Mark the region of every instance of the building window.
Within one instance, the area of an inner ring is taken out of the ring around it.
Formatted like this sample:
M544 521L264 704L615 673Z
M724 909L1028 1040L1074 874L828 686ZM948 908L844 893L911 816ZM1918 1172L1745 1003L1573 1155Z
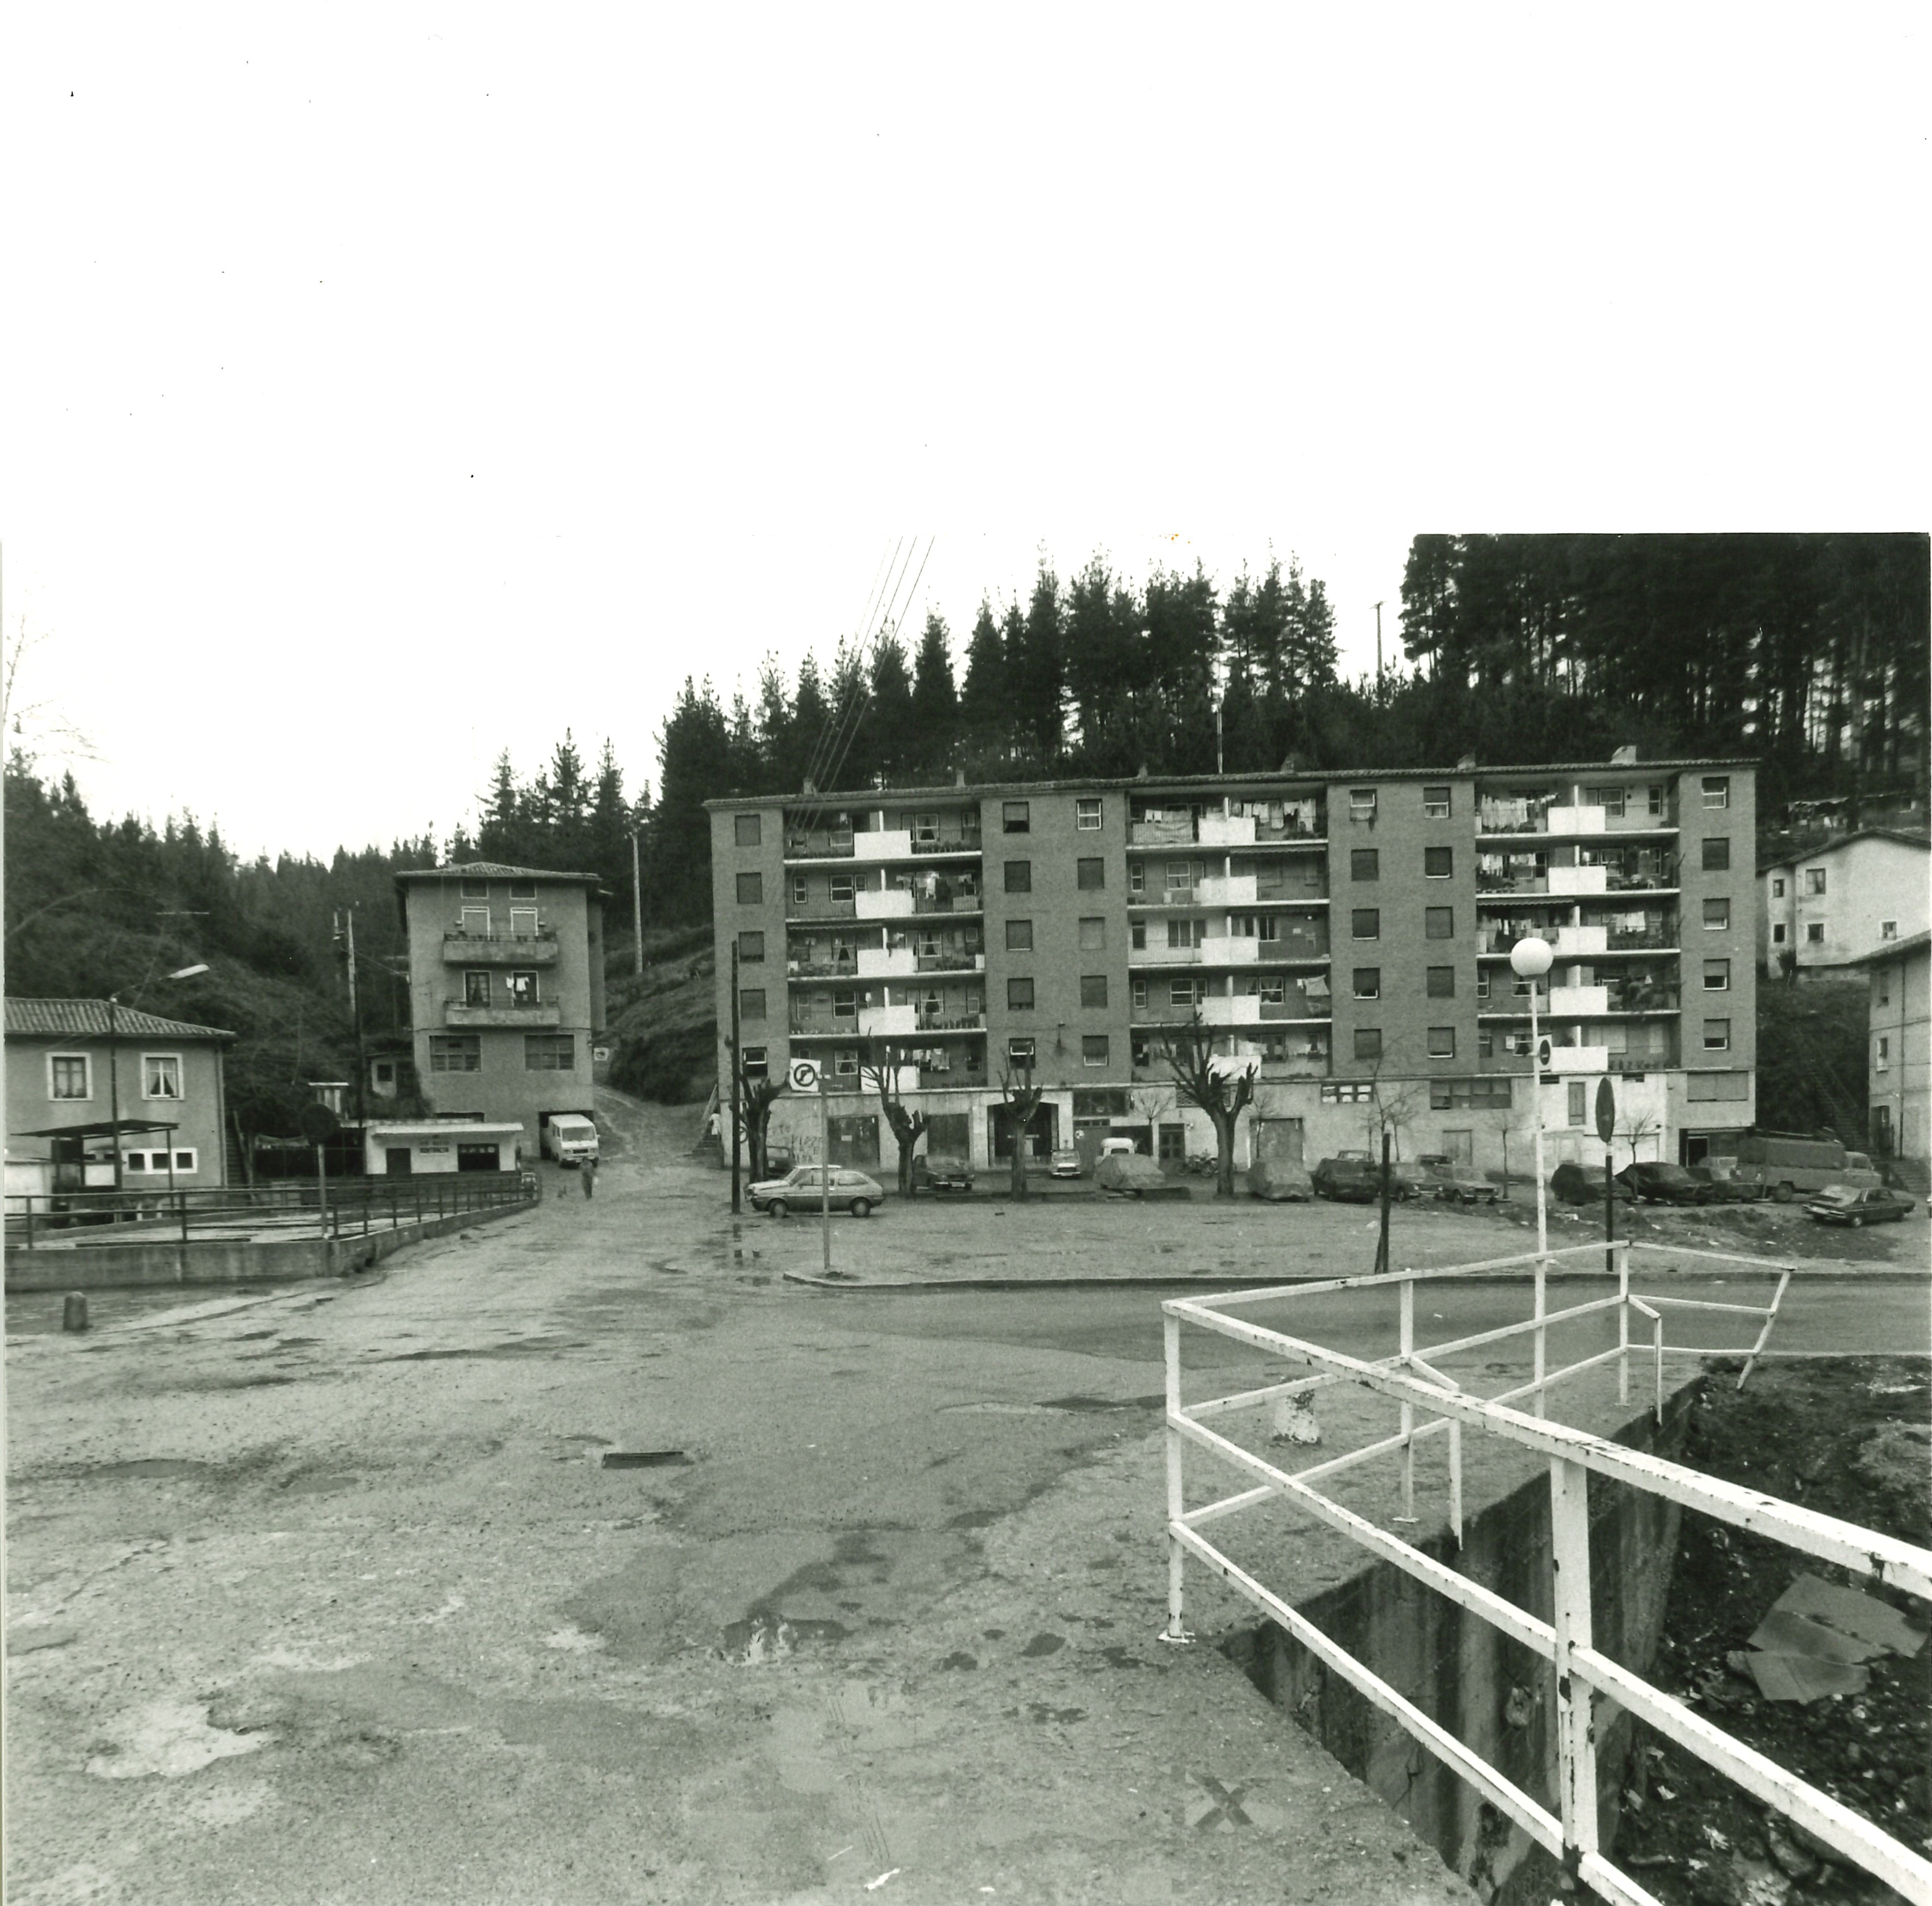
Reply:
M1080 982L1080 1002L1082 1008L1104 1009L1108 1006L1108 977L1104 975L1082 975Z
M1512 1082L1508 1077L1478 1077L1471 1079L1432 1080L1429 1089L1431 1110L1460 1110L1475 1108L1504 1109L1510 1107Z
M525 1065L526 1071L572 1071L575 1069L574 1035L568 1033L546 1033L525 1035Z
M829 892L831 901L836 904L853 904L856 890L856 877L850 873L834 873L829 877Z
M123 1155L124 1170L130 1173L166 1174L170 1170L170 1152L166 1150L144 1151L124 1152ZM172 1153L172 1169L176 1173L192 1173L196 1170L196 1151L182 1149Z
M1622 818L1626 814L1627 790L1623 786L1606 786L1588 788L1585 790L1585 804L1603 807L1608 817Z
M1106 947L1106 919L1102 917L1082 917L1078 922L1078 947L1082 952L1104 951Z
M1144 893L1145 882L1145 864L1138 861L1130 862L1128 868L1130 895L1140 895Z
M1726 777L1704 777L1702 781L1702 806L1706 810L1720 810L1728 808L1730 781Z
M740 1011L741 1019L746 1020L763 1020L766 1016L766 990L762 988L743 988L740 991Z
M1731 1021L1727 1018L1707 1018L1703 1021L1702 1035L1702 1048L1709 1051L1730 1050Z
M1456 1029L1453 1026L1429 1027L1426 1032L1426 1055L1432 1059L1454 1058L1456 1052Z
M1783 899L1786 895L1786 882L1781 877L1774 877L1771 883L1772 898L1775 899Z
M480 1037L474 1034L462 1035L432 1035L429 1040L430 1071L434 1073L481 1071Z
M538 973L533 970L526 971L512 971L506 977L512 1006L535 1006L538 1002Z
M1168 919L1166 923L1167 944L1170 949L1186 949L1198 947L1204 943L1206 921L1200 919L1181 918Z
M1082 1053L1083 1066L1089 1068L1105 1068L1109 1062L1109 1037L1106 1035L1082 1035Z
M793 876L791 883L791 897L794 907L802 907L808 904L809 892L808 879L804 874L796 874Z
M1380 997L1380 969L1377 967L1354 969L1352 977L1352 996L1358 999L1376 999Z
M1784 945L1786 939L1786 928L1784 923L1780 922L1774 924L1772 929L1772 940L1774 945Z
M1132 1065L1137 1068L1147 1068L1152 1064L1152 1041L1150 1035L1144 1033L1137 1033L1132 1035L1130 1041L1130 1055Z
M538 896L536 883L534 880L512 880L509 883L508 889L510 899L536 901Z
M1882 941L1892 941L1898 938L1898 922L1894 919L1881 922L1880 934Z
M741 1053L741 1071L746 1080L754 1081L765 1079L769 1075L768 1049L764 1046L743 1046Z
M91 1098L88 1058L84 1055L54 1054L49 1059L50 1098L53 1100L84 1101Z
M1007 1041L1006 1053L1010 1066L1030 1070L1035 1062L1035 1041L1030 1038L1013 1038Z
M1424 874L1427 878L1448 878L1453 876L1454 850L1448 846L1425 847L1424 853Z
M834 1075L841 1077L852 1077L856 1076L859 1070L858 1054L856 1048L841 1047L835 1050L833 1066Z
M734 817L735 842L739 847L757 847L761 844L761 817L759 813L740 813Z
M1827 868L1821 867L1806 869L1807 892L1812 895L1822 895L1827 892Z
M1485 1027L1479 1027L1478 1032L1477 1056L1480 1059L1491 1059L1495 1056L1495 1037L1492 1029Z
M1822 945L1826 939L1826 924L1822 922L1811 922L1806 925L1806 943L1811 945Z
M838 1020L854 1020L857 1015L857 1004L856 991L852 989L838 989L833 993L833 1017Z
M1490 996L1492 988L1491 976L1488 971L1478 967L1474 983L1474 996L1479 999L1486 999Z
M1379 1028L1358 1027L1354 1029L1354 1058L1358 1061L1377 1061L1381 1058L1382 1051L1382 1032Z
M1031 919L1009 919L1005 923L1005 946L1007 952L1031 952L1034 947L1033 924Z
M1358 848L1351 850L1351 877L1353 881L1366 882L1378 880L1378 850Z
M1186 861L1169 861L1164 865L1164 887L1168 894L1191 893L1194 882L1194 873L1192 864Z
M1573 1127L1581 1128L1586 1125L1587 1116L1587 1088L1583 1082L1574 1080L1568 1083L1567 1089L1567 1108L1568 1123Z
M1373 1087L1367 1082L1323 1083L1320 1089L1320 1102L1325 1104L1346 1104L1371 1102L1373 1096Z
M1702 901L1702 924L1705 930L1715 931L1728 931L1730 926L1730 903L1728 898L1712 898Z
M1076 863L1076 885L1080 890L1099 891L1105 888L1105 861L1101 857L1078 859Z
M1027 860L1006 861L1004 865L1004 890L1009 894L1028 894L1030 892L1030 862Z
M758 871L741 871L736 876L736 889L737 903L741 905L756 906L763 904L762 874Z
M1168 999L1171 1005L1190 1007L1196 1004L1200 995L1197 990L1197 981L1186 977L1172 979L1168 981Z
M1030 803L1025 801L1009 801L1003 804L1002 814L1003 831L1007 834L1024 834L1030 832Z
M487 899L488 894L488 885L487 880L466 878L460 882L460 897L464 899Z
M1431 998L1454 998L1456 995L1456 971L1453 966L1433 966L1426 969L1426 996Z
M1880 1036L1877 1038L1874 1068L1880 1074L1888 1071L1889 1062L1888 1036Z
M176 1054L145 1054L142 1061L142 1095L146 1099L178 1101L182 1097L181 1058Z
M1430 940L1448 940L1454 937L1454 909L1448 907L1431 907L1425 910L1425 936Z
M1374 787L1350 789L1350 820L1355 822L1372 823L1376 818L1377 791Z
M1031 1011L1034 1005L1034 981L1030 977L1010 977L1007 981L1006 1005L1010 1011Z
M1146 925L1144 920L1136 919L1130 922L1130 945L1132 950L1145 950L1147 944L1146 934Z
M1379 940L1379 910L1376 909L1356 909L1352 910L1352 937L1357 941L1372 941Z
M1424 818L1432 820L1446 820L1451 817L1451 788L1448 786L1425 786L1423 790L1423 810Z
M464 973L464 1005L471 1008L488 1008L490 1004L490 972L487 969L466 969Z
M739 954L741 964L763 963L765 957L764 935L761 931L747 931L739 934Z
M1702 842L1702 869L1706 871L1723 871L1729 870L1730 865L1730 843L1728 837L1706 837Z
M1102 804L1100 797L1082 797L1076 799L1076 831L1099 831L1102 824Z
M1148 986L1147 980L1142 977L1136 977L1131 981L1131 999L1133 1008L1144 1010L1148 1006Z
M1726 990L1730 989L1731 962L1727 959L1707 959L1703 962L1702 984L1704 990Z

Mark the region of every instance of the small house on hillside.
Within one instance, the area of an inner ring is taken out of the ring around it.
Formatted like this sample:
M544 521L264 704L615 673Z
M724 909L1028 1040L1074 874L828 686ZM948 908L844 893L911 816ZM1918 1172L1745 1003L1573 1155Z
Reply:
M1856 979L1860 962L1932 927L1932 843L1922 835L1874 827L1845 836L1814 851L1760 867L1763 932L1760 959L1767 975L1788 974L1797 978Z

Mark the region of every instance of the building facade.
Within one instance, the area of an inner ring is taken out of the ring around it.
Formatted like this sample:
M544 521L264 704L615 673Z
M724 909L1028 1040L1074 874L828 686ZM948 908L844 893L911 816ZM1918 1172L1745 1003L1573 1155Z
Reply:
M395 877L408 939L413 1059L422 1093L438 1116L518 1123L524 1160L532 1163L539 1155L542 1128L555 1113L593 1113L592 1045L604 1017L602 895L595 876L476 862L400 873Z
M1874 1156L1891 1159L1901 1169L1901 1175L1922 1193L1928 1188L1928 1165L1932 1165L1932 931L1923 931L1862 961L1870 987L1868 1058L1868 1143Z
M1932 844L1923 837L1888 829L1868 829L1846 836L1810 853L1779 861L1762 869L1763 937L1760 946L1760 966L1767 974L1790 974L1798 978L1856 980L1862 961L1932 928Z
M118 1149L120 1188L127 1191L224 1185L227 1181L224 1055L232 1032L158 1017L104 999L8 998L5 1005L9 1187L50 1191L115 1188Z
M1024 1142L1034 1155L1123 1132L1169 1165L1214 1145L1208 1119L1178 1098L1162 1044L1198 1017L1227 1061L1254 1068L1256 1095L1237 1139L1239 1162L1260 1148L1313 1161L1392 1124L1403 1155L1438 1151L1484 1164L1525 1164L1538 1089L1552 1159L1602 1158L1593 1122L1596 1080L1616 1079L1618 1157L1701 1158L1711 1137L1753 1122L1755 1014L1754 785L1749 763L1617 763L1364 775L1055 782L711 802L721 1080L727 1080L732 949L737 949L741 1046L752 1075L782 1078L794 1055L819 1060L831 1083L833 1155L889 1168L896 1156L869 1071L880 1066L932 1122L926 1147L991 1167L1011 1154L1001 1077L1029 1077L1047 1096ZM1550 939L1558 959L1538 1005L1552 1048L1539 1087L1528 1071L1528 999L1508 965L1514 940L1533 931ZM770 1133L801 1157L816 1155L818 1107L790 1095L773 1108Z

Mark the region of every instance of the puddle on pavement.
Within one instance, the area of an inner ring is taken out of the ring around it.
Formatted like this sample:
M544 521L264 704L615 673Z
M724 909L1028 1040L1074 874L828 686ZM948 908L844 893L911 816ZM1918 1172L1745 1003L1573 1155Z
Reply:
M280 1486L284 1493L299 1496L330 1493L355 1488L358 1479L354 1474L336 1471L322 1470L298 1474L286 1479Z
M430 1349L398 1353L375 1360L385 1362L440 1360L469 1359L489 1360L540 1353L564 1351L588 1347L586 1340L536 1339L512 1339L496 1344L460 1348Z
M727 1625L722 1633L721 1653L725 1660L735 1665L752 1665L788 1658L803 1645L842 1641L850 1632L844 1624L830 1620L789 1620L782 1616L766 1613Z
M991 1526L1000 1518L1001 1512L995 1509L976 1509L965 1512L950 1519L945 1526L950 1530L966 1530L982 1529Z
M1046 1400L1040 1407L1072 1413L1082 1413L1139 1410L1160 1410L1165 1407L1165 1396L1158 1394L1130 1398L1115 1399L1078 1395Z
M688 1467L693 1459L681 1449L631 1451L606 1449L601 1453L600 1464L604 1469L622 1470Z
M126 1478L167 1479L179 1479L202 1476L211 1472L214 1465L196 1460L158 1458L130 1460L97 1466L91 1473L99 1477L116 1479Z

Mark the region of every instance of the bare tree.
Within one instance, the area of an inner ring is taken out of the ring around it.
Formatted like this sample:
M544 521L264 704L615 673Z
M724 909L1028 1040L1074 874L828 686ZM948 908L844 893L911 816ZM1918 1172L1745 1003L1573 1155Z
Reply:
M98 759L91 739L51 700L25 701L21 699L22 676L31 655L46 638L43 635L28 636L23 622L14 640L6 645L4 657L0 657L0 724L8 762L29 771L45 753L69 759Z
M904 1053L895 1041L882 1038L868 1043L861 1065L861 1074L878 1096L884 1115L896 1138L898 1155L897 1165L898 1190L902 1196L910 1196L913 1159L916 1143L929 1128L928 1114L907 1107L900 1090L898 1074Z
M1630 1146L1632 1164L1638 1162L1638 1147L1642 1142L1655 1138L1660 1130L1660 1122L1654 1113L1628 1110L1616 1131ZM1606 1162L1606 1170L1611 1168L1610 1164Z
M1007 1113L1012 1149L1010 1164L1010 1195L1017 1200L1027 1197L1024 1147L1033 1119L1043 1098L1045 1087L1034 1085L1030 1064L1024 1064L1017 1080L1010 1064L1002 1068L1000 1081L1002 1105Z
M754 1077L746 1070L741 1059L739 1065L739 1116L749 1153L752 1179L755 1181L768 1176L766 1157L768 1124L772 1107L782 1094L782 1085L768 1077Z
M1166 1035L1160 1046L1161 1056L1171 1070L1176 1097L1201 1109L1209 1117L1215 1131L1217 1155L1216 1194L1218 1198L1233 1196L1234 1140L1239 1113L1252 1101L1256 1067L1255 1062L1221 1058L1214 1053L1213 1035L1202 1022L1197 1006L1185 1030Z

